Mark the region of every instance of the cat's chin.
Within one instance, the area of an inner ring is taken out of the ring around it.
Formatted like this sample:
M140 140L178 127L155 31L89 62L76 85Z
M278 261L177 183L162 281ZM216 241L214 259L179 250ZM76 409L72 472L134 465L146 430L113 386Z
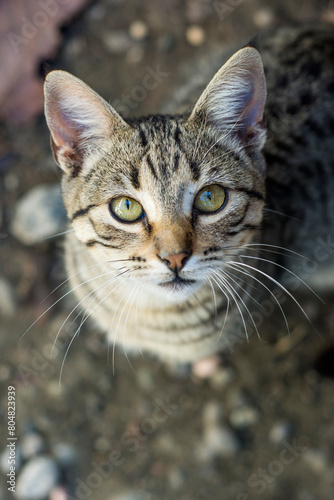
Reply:
M196 293L200 287L202 283L198 280L192 280L180 279L171 281L159 283L155 288L154 292L159 299L165 301L169 303L181 303L186 301Z

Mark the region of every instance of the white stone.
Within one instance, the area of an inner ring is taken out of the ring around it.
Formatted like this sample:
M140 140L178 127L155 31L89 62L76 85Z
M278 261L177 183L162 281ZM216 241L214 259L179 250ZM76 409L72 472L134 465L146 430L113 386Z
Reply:
M24 459L28 459L42 452L45 448L44 441L41 435L36 432L28 432L22 437L21 442L22 454Z
M11 227L11 231L14 236L24 244L31 245L58 234L66 230L66 221L67 219L65 209L62 201L60 185L40 185L34 188L27 193L19 200Z
M57 465L51 458L40 456L32 459L26 463L18 477L16 488L16 497L23 500L44 500L50 493L57 484L59 475Z

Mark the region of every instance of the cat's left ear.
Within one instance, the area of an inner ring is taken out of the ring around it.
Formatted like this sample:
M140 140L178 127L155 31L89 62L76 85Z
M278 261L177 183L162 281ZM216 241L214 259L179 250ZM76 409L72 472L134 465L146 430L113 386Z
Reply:
M235 138L244 145L251 145L259 149L263 147L266 135L263 115L266 96L266 85L261 57L258 51L252 47L245 47L234 54L216 74L204 91L195 106L187 122L196 122L200 123L204 120L208 126L212 127L216 133L217 139L229 137Z
M47 75L44 86L46 120L51 133L51 142L55 160L66 173L76 176L81 170L85 159L88 154L96 149L106 140L110 139L112 135L119 130L123 133L131 128L112 107L85 83L65 71L55 70Z

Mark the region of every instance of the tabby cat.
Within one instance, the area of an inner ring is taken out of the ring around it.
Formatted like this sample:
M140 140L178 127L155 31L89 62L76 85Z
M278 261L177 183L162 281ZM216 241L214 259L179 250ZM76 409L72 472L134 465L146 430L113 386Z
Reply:
M72 229L66 236L65 255L70 285L77 298L76 312L84 311L83 323L90 316L107 335L113 347L118 344L127 351L148 351L168 361L195 362L232 346L238 340L258 331L265 299L283 310L280 299L284 295L297 303L293 293L299 286L320 282L334 283L333 275L328 270L334 260L334 31L331 25L282 28L263 35L257 43L240 49L216 73L205 89L205 85L223 60L217 56L174 98L174 113L125 120L104 100L80 80L66 72L57 70L49 73L45 83L45 114L51 134L54 158L63 171L62 187L64 201Z

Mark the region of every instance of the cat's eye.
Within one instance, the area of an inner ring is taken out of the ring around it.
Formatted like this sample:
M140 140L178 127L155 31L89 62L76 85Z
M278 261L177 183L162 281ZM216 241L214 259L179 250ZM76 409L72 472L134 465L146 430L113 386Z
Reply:
M118 219L125 222L134 222L140 220L144 216L144 212L142 207L139 202L129 197L125 196L122 196L115 198L111 201L109 205L111 213Z
M227 194L225 190L222 186L215 184L204 187L200 190L196 196L194 203L194 208L203 213L212 213L217 211L223 206L227 199Z

